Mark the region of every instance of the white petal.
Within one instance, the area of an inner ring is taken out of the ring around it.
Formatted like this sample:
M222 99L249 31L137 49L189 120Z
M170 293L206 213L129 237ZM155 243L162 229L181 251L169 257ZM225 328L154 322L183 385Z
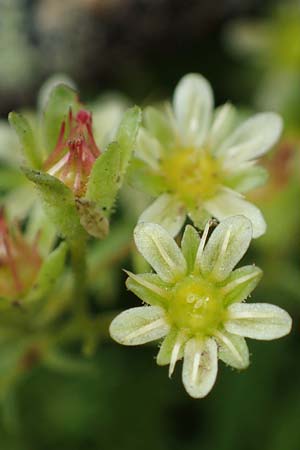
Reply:
M167 335L170 329L170 327L165 318L165 313L162 308L155 306L141 306L143 307L138 307L127 310L118 315L111 323L109 331L112 338L119 343L125 345L139 345L159 339Z
M272 340L286 335L290 332L292 324L291 318L287 312L277 306L263 303L249 304L241 303L231 305L228 309L229 319L224 325L228 332L242 336L262 340Z
M159 170L160 166L160 160L162 156L163 150L158 140L150 135L144 128L140 128L137 139L136 145L138 157L147 163L154 170Z
M176 236L181 229L185 221L186 215L186 211L182 203L178 201L175 197L169 194L163 194L155 200L141 215L138 221L140 223L145 222L158 224L168 231L171 236Z
M175 114L178 124L183 142L184 145L193 145L197 147L202 145L207 135L211 120L213 104L213 95L211 87L207 80L200 75L196 74L188 74L180 80L175 90L173 104Z
M170 282L175 282L186 274L187 267L186 262L179 248L172 237L168 234L166 230L159 225L151 223L141 223L134 229L134 237L137 248L144 257L154 269L163 281Z
M192 338L186 343L184 353L183 373L182 376L184 385L187 392L194 398L201 398L206 396L212 388L215 382L217 374L218 366L217 345L214 339L208 337L204 342L195 338Z
M174 142L174 131L168 117L163 113L157 109L150 106L144 110L144 119L145 125L148 131L159 141L163 148L173 146Z
M223 156L234 164L236 165L240 162L256 159L265 153L276 143L280 136L282 129L282 119L276 113L260 113L249 119L237 128L228 138L220 148L218 152L218 156Z
M223 191L211 199L205 202L205 208L209 211L212 216L216 218L220 221L231 216L239 215L243 215L251 221L253 230L253 238L257 238L266 232L266 224L262 214L260 210L256 206L251 203L244 200L241 196L235 195L227 191Z
M252 229L250 221L243 216L233 216L235 217L230 217L221 222L213 232L206 245L200 260L200 267L201 271L204 275L208 275L213 279L217 281L222 281L226 279L236 265L246 252L250 243L252 235Z
M216 336L219 346L219 358L228 365L237 369L245 369L249 364L249 351L245 340L243 337L231 334L224 330L221 332L217 332Z
M243 194L263 185L267 181L268 177L268 173L266 169L261 166L255 165L254 166L248 167L242 170L232 171L226 179L225 183L230 186L230 188Z
M227 103L216 109L214 119L211 128L209 138L209 144L211 148L213 153L217 153L217 149L228 135L232 129L236 118L236 110L231 104Z

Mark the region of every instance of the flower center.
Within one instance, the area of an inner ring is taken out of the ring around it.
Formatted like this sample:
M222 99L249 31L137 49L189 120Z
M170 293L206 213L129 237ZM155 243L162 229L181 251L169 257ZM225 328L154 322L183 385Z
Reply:
M66 121L62 123L60 132L56 147L43 166L48 173L58 178L71 189L78 198L85 194L88 178L91 172L94 163L100 154L100 151L95 142L92 131L92 116L88 111L80 110L74 118L71 109L68 119L68 133L66 133Z
M205 150L198 150L191 148L177 149L169 156L162 161L162 172L170 191L177 195L187 206L192 208L196 206L201 200L205 200L213 196L217 191L221 181L220 172L220 167L218 161L214 158Z
M225 309L223 303L223 297L218 288L211 283L199 276L190 275L176 284L173 289L172 295L169 306L169 314L173 325L191 335L212 335L214 330L218 329L225 318Z

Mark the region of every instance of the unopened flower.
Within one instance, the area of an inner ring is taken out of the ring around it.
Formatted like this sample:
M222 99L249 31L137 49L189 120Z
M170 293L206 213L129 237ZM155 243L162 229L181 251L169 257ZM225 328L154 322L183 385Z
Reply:
M93 135L92 126L92 116L87 110L81 110L74 116L71 109L68 118L68 125L65 120L62 123L56 147L55 148L45 163L44 168L48 173L58 178L72 190L77 197L82 197L85 193L88 179L95 161L100 155L100 151L98 148Z
M0 298L8 298L12 300L16 299L26 294L32 286L37 277L42 264L42 260L37 247L37 241L30 243L25 239L17 225L9 227L5 219L3 209L0 212Z
M144 223L137 226L134 234L137 248L156 272L137 275L128 272L127 287L150 306L136 307L123 312L114 319L110 327L110 333L113 339L124 345L136 345L164 338L157 357L158 365L169 365L169 376L173 373L176 362L183 357L183 368L182 377L185 388L192 397L201 398L208 394L215 382L218 368L218 358L234 368L243 369L249 365L249 353L244 337L265 340L269 340L281 337L289 333L291 326L291 318L285 311L276 306L264 303L248 304L244 302L260 280L262 273L260 269L252 265L233 270L248 248L252 235L251 221L242 216L235 216L225 220L215 228L208 240L209 226L208 222L201 238L193 227L188 225L185 229L180 249L164 228L156 224Z
M202 228L210 216L222 220L227 217L240 214L249 218L253 227L253 237L257 237L265 232L265 222L259 209L244 199L243 194L265 182L266 172L262 167L256 166L256 160L270 149L279 138L282 127L281 117L273 113L258 113L235 128L236 117L234 109L230 104L222 105L213 115L213 95L210 85L202 76L195 74L188 74L181 80L175 90L173 101L173 110L169 107L166 114L149 107L145 112L145 127L140 130L137 143L137 158L133 174L137 179L136 184L159 197L142 215L139 221L160 223L172 234L176 235L185 221L186 215L190 216L195 225Z

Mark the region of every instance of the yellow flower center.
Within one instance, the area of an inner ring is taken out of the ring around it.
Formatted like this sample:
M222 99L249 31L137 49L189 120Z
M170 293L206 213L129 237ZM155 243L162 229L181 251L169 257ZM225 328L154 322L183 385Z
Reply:
M183 148L175 151L169 156L162 161L162 173L165 179L167 185L171 192L177 195L179 199L183 201L188 207L193 208L197 206L201 200L205 200L211 197L216 193L221 182L221 172L219 162L205 149L199 150L191 148Z
M171 322L179 329L190 335L202 335L200 336L212 335L219 327L226 317L226 311L223 302L223 297L219 288L214 285L200 276L190 275L176 284L173 289L168 311Z

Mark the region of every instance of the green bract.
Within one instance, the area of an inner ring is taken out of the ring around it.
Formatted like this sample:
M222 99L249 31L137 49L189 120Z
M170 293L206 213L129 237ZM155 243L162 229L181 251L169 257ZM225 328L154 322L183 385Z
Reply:
M136 247L157 273L151 273L136 275L128 272L127 287L149 305L130 309L117 316L110 325L110 333L113 339L124 345L136 345L164 338L156 360L159 365L170 364L169 375L173 372L177 360L183 358L183 382L187 392L193 397L198 398L206 396L213 386L216 378L219 358L232 367L239 369L247 368L249 361L249 353L244 337L267 340L278 338L289 333L291 326L291 318L285 311L276 306L262 303L248 304L243 302L256 286L262 275L261 270L254 266L245 266L234 270L235 266L245 254L252 238L252 223L242 215L226 219L216 227L208 239L210 223L207 223L201 239L195 229L189 225L185 229L180 249L167 231L158 224L144 223L137 226L134 233Z
M188 215L197 227L202 228L209 217L215 217L219 220L235 215L243 215L249 218L253 227L253 237L258 237L265 232L266 224L258 208L244 199L243 194L265 182L267 172L261 167L256 167L256 160L270 149L279 138L282 127L281 117L273 113L260 113L250 118L240 125L236 127L236 112L229 103L219 107L213 114L213 95L210 85L201 75L189 74L180 81L175 90L172 110L169 106L165 114L151 107L145 109L144 120L144 127L140 129L137 141L136 158L132 166L131 180L133 184L154 196L158 197L140 217L140 222L152 222L162 224L173 236L178 233Z

